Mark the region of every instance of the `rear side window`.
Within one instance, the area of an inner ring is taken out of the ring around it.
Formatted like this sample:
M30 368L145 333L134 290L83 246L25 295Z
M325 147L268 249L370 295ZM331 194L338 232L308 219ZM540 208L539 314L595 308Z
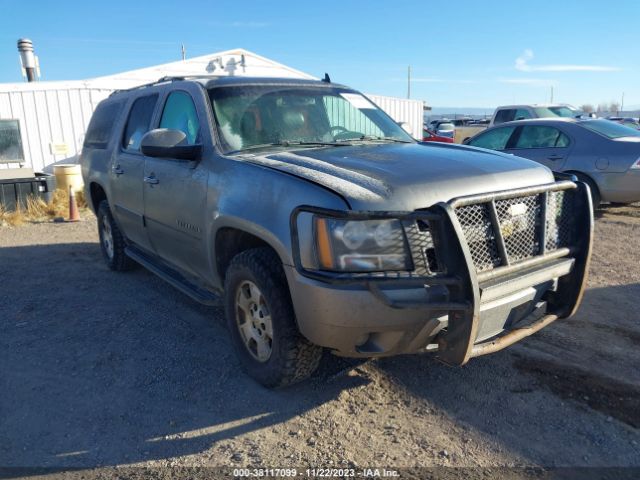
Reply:
M494 129L481 134L477 137L471 140L468 144L472 146L494 150L505 150L508 141L516 127L506 126L504 127Z
M85 137L84 146L92 148L104 149L106 148L112 133L114 125L121 110L122 102L112 102L105 104L100 104L94 112L88 127Z
M513 121L515 118L516 109L505 109L503 110L499 110L496 115L494 122L494 124L498 124Z
M186 134L188 144L195 144L199 133L199 122L196 109L192 99L188 93L180 91L175 91L170 94L165 104L160 124L160 128L180 130Z
M547 126L532 126L523 126L518 139L514 148L526 149L539 148L556 148L567 147L569 144L569 140L567 136L559 130L555 128Z
M151 121L157 100L158 95L151 95L136 99L131 108L124 135L122 141L123 148L129 151L139 151L140 147L140 142L145 133L149 131Z

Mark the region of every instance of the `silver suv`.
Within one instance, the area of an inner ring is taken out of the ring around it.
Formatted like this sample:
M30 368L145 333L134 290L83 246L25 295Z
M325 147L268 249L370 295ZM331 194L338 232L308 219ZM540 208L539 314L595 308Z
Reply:
M115 93L97 107L88 129L81 159L87 195L97 216L102 253L109 268L120 272L140 263L201 303L224 302L229 333L246 372L266 386L280 386L304 379L316 369L324 348L347 357L372 357L431 351L448 364L463 365L471 358L498 350L575 311L583 292L590 254L593 223L588 188L568 176L555 178L550 169L529 160L463 146L418 144L365 96L347 87L322 81L230 77L204 78L167 78L151 85Z

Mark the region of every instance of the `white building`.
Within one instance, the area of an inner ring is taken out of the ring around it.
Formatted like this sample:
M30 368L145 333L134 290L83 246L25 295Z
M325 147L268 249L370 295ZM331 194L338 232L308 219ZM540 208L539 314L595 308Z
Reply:
M242 49L236 49L87 80L0 84L0 146L3 134L17 136L15 129L18 125L24 158L16 161L39 171L50 171L51 164L77 162L86 129L92 113L99 102L114 91L154 82L165 76L174 76L208 74L303 78L311 79L315 77ZM422 129L422 116L423 106L422 101L367 95L398 122L405 122L412 126L412 133L415 138L420 138ZM0 168L10 165L5 158L0 158Z

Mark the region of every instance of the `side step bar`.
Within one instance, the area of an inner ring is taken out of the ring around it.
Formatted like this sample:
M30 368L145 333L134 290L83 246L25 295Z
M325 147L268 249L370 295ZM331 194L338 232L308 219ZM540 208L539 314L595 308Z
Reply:
M194 300L202 304L210 306L222 306L222 302L220 297L212 292L195 285L179 273L167 266L160 264L139 250L134 247L128 246L125 250L126 255L182 292Z

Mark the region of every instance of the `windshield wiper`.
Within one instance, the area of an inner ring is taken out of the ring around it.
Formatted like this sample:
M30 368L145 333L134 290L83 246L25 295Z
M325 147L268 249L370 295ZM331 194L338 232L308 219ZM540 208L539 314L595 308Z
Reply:
M333 147L348 146L348 143L326 142L315 141L311 142L301 141L283 141L279 142L268 143L252 145L228 153L234 154L252 150L272 147L276 147L280 146L285 147L310 146L308 147L317 146L329 146Z
M398 143L413 143L413 142L405 140L398 139L394 137L385 136L363 135L358 137L341 140L336 140L341 142L362 141L388 141Z

